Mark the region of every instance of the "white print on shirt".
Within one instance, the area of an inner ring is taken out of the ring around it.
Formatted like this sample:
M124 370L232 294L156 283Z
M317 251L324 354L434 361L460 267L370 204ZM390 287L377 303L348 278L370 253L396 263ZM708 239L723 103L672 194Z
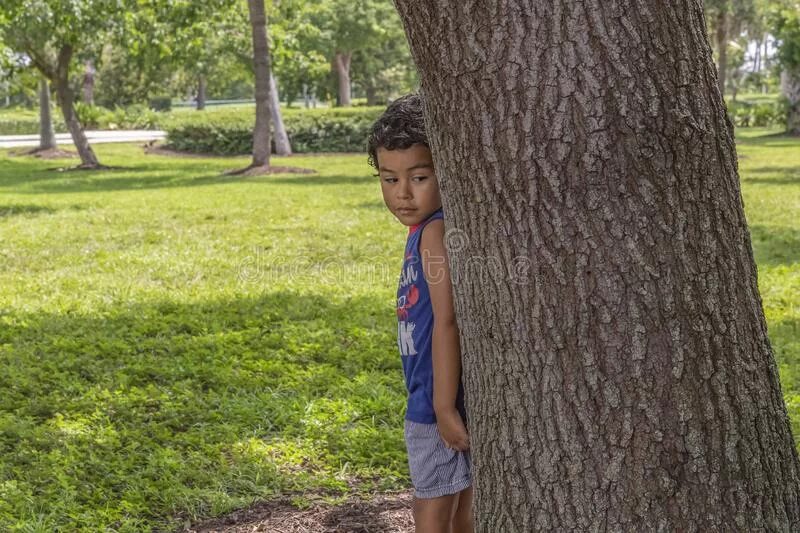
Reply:
M398 323L398 343L401 355L404 356L416 355L417 352L414 346L413 335L415 324L410 322L400 321Z
M403 288L412 283L416 282L418 275L417 270L415 269L413 264L408 264L405 270L401 271L400 287Z

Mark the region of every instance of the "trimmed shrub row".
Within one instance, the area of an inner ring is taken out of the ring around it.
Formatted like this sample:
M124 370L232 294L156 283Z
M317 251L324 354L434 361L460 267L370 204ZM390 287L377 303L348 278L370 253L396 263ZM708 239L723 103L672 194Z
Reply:
M110 110L100 107L86 105L79 102L76 107L80 120L88 129L167 129L169 146L177 149L192 152L225 155L243 155L252 151L253 108L210 110L200 113L188 111L172 113L157 112L140 105ZM361 152L370 126L381 112L382 107L354 107L312 110L294 109L284 110L284 120L294 151L298 153L319 152ZM728 103L728 114L735 127L765 127L786 124L786 106L784 102L755 103L741 101ZM18 117L0 119L0 135L38 134L39 128L37 117ZM54 108L54 127L58 133L67 131L59 114Z
M727 108L728 115L732 123L737 127L766 127L778 125L785 125L787 118L787 109L785 101L781 100L776 102L754 103L743 101L732 102L728 103Z
M284 121L294 152L299 153L322 152L363 152L370 127L383 108L347 108L285 113ZM167 145L173 149L197 153L207 153L221 155L244 155L252 152L252 126L253 120L251 111L248 117L236 116L220 120L167 125Z
M0 119L0 135L32 135L39 134L39 120L36 118L16 118L14 119ZM60 116L53 118L53 122L54 130L58 133L68 132Z
M81 102L75 102L75 108L79 119L86 129L112 130L129 129L159 129L163 121L167 120L167 115L158 113L140 105L136 105L125 108L116 108L112 110L97 106L88 105ZM39 133L39 117L31 117L4 119L0 116L0 135L34 135ZM53 108L52 113L54 129L59 133L64 133L68 131L58 108Z

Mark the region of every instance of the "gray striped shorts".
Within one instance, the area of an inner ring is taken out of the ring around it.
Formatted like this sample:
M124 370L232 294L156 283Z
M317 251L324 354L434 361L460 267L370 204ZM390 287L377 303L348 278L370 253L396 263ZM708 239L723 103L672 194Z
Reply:
M465 489L471 485L471 464L469 451L464 452L448 449L442 440L438 431L437 424L426 424L405 420L404 433L407 450L411 480L415 490L414 494L417 498L426 499L455 494Z

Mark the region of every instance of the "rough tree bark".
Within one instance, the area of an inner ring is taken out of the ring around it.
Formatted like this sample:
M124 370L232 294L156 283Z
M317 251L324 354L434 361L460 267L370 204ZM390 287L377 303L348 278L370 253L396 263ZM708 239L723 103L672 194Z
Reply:
M350 69L352 52L336 52L333 63L338 82L338 87L339 105L344 107L351 106L350 74Z
M69 67L73 52L71 45L65 45L59 51L53 82L55 86L58 101L64 120L81 159L80 168L100 168L101 166L87 139L74 108L74 93L69 81Z
M270 104L270 74L271 70L264 0L248 0L249 13L252 30L255 82L256 116L253 139L253 157L251 168L262 167L267 171L270 163L270 123L271 119Z
M56 149L57 147L51 112L51 104L50 87L47 79L43 77L40 79L39 96L40 138L39 151L52 150Z
M270 71L270 106L275 138L276 154L283 156L288 156L292 154L291 146L281 113L279 95L276 82L274 75Z
M784 69L781 74L781 89L783 94L787 101L788 108L787 113L787 133L793 135L800 136L800 69L796 72Z
M717 81L700 2L579 1L477 3L454 0L396 0L420 75L432 150L443 195L456 308L461 334L465 388L474 465L476 527L481 532L579 531L800 531L800 470L756 282L756 271L740 193L735 148Z

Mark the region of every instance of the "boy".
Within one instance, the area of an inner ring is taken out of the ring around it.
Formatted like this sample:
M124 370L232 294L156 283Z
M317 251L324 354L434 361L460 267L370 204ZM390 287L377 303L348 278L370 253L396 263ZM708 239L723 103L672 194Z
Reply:
M411 477L415 489L413 513L417 533L472 533L472 491L468 435L465 426L459 338L453 307L450 277L444 242L444 227L439 189L425 132L421 98L413 93L393 102L373 126L368 141L369 162L377 169L385 204L401 223L410 227L397 296L398 340L408 394L407 411L404 430Z

